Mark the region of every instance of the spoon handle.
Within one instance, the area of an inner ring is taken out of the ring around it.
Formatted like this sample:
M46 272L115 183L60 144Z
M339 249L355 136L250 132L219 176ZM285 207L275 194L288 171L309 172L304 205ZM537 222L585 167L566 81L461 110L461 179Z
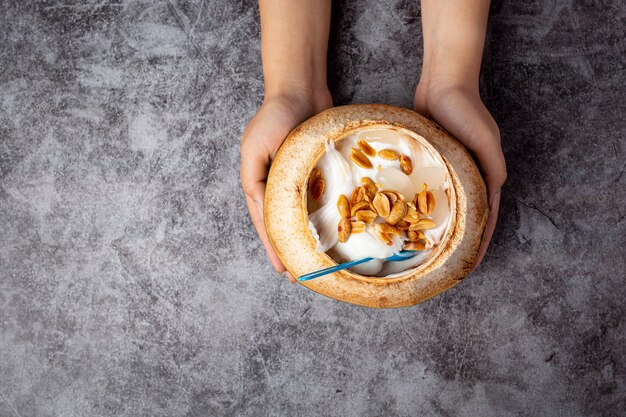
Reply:
M306 281L335 272L341 270L349 268L353 266L373 260L375 258L369 257L362 259L343 263L338 265L320 270L310 273L301 276L296 279L301 282Z

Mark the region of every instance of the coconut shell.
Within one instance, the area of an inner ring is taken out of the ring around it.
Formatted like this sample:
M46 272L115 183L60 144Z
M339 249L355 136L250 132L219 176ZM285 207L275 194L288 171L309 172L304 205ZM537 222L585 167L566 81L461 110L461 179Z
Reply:
M329 109L305 121L291 132L278 151L271 166L268 178L264 206L264 219L270 242L288 271L295 277L337 264L328 254L316 252L316 242L309 228L307 205L307 182L309 174L325 152L324 141L345 137L347 132L366 127L384 125L407 130L421 136L441 156L449 171L452 184L451 212L452 220L446 236L429 261L392 278L368 277L345 270L300 283L309 289L337 300L369 307L388 308L408 306L423 302L454 286L466 277L475 262L488 216L488 206L485 184L473 160L463 145L435 123L412 111L387 105L371 104L342 106Z

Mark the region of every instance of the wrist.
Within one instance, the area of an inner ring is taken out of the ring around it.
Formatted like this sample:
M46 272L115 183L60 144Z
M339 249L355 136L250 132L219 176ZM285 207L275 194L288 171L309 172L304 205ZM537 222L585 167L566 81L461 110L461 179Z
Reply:
M279 101L288 103L301 113L306 113L312 115L331 107L332 107L332 98L328 89L326 86L315 86L304 83L295 83L283 82L277 85L266 85L265 90L264 103L272 101Z
M426 78L422 76L420 79L416 89L416 93L431 96L440 94L447 91L459 91L471 96L480 96L478 83L470 82L464 79L447 78L441 77Z
M475 103L482 103L477 83L469 83L464 80L438 77L432 78L426 77L422 74L414 95L414 107L417 112L426 115L431 115L433 108L446 101L449 101L450 97L464 97Z
M461 90L467 93L479 94L479 79L480 63L476 64L472 62L472 59L463 59L469 57L464 57L454 54L451 56L443 57L435 56L438 54L425 54L423 58L423 63L421 75L418 85L419 88L426 89L429 93L449 89Z
M286 53L278 54L275 50L265 51L263 59L264 89L266 96L285 95L292 95L307 96L313 98L317 95L328 91L326 76L326 56L316 51L305 49L295 53Z

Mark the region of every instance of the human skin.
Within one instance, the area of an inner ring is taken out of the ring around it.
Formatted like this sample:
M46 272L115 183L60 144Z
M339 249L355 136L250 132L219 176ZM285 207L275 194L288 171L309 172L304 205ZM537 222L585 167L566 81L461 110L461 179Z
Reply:
M303 121L332 106L332 99L327 87L326 77L327 51L330 20L330 1L290 0L260 0L259 4L261 23L261 43L265 90L264 100L259 110L245 128L242 136L240 173L242 184L251 218L272 264L278 273L285 273L285 268L273 249L268 239L263 220L263 205L268 168L272 158L290 131ZM286 275L290 281L296 282L287 271Z
M265 83L265 98L260 108L244 130L241 146L241 181L251 218L272 264L278 273L283 273L286 269L270 245L263 221L263 202L268 168L273 156L291 130L304 120L332 106L332 100L326 83L326 63L330 16L330 0L317 1L303 0L260 0L262 58ZM481 101L478 90L478 83L489 4L487 0L422 0L422 24L424 32L424 55L422 73L415 95L415 110L433 118L463 143L476 157L486 182L489 196L490 214L476 265L482 260L495 227L500 197L500 189L506 178L506 172L497 125ZM295 279L285 272L291 282Z
M484 257L496 226L500 200L500 190L507 177L505 161L501 146L499 129L495 121L481 100L479 92L479 79L489 7L489 0L421 0L421 6L424 52L421 77L415 92L414 107L417 112L432 118L459 140L472 152L481 170L487 189L490 212L485 231L474 268L478 267Z

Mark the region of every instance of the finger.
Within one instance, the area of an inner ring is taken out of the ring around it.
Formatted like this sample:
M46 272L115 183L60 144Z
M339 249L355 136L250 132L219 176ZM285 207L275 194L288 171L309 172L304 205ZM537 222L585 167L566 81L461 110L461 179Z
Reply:
M272 264L277 272L284 272L285 268L278 256L272 247L266 232L265 225L263 219L263 204L265 192L265 180L267 176L269 157L259 153L248 152L247 150L242 150L242 162L240 166L240 173L246 200L253 224L263 244L267 254Z
M250 197L246 196L246 200L253 224L269 258L275 270L280 273L286 270L280 259L272 247L268 237L266 231L263 219L262 206Z
M289 272L285 272L285 275L291 283L296 283L297 281Z
M474 270L479 266L485 256L495 229L498 217L501 192L501 187L504 183L506 179L506 165L500 145L494 141L488 141L486 146L478 150L475 154L485 180L490 210L483 238L473 269Z
M499 191L506 180L507 175L506 170L506 164L501 147L496 141L489 141L480 147L475 147L471 149L475 156L483 176L487 189L489 200L494 196L496 191Z
M485 229L482 242L478 252L476 260L472 270L475 270L479 266L483 259L486 253L493 235L497 221L499 209L500 201L500 189L494 192L490 199L490 210Z
M250 140L244 140L246 144L242 144L241 151L240 174L243 190L247 197L262 204L265 190L265 183L268 173L268 168L270 161L269 154L261 150L252 148L248 143L253 142Z

